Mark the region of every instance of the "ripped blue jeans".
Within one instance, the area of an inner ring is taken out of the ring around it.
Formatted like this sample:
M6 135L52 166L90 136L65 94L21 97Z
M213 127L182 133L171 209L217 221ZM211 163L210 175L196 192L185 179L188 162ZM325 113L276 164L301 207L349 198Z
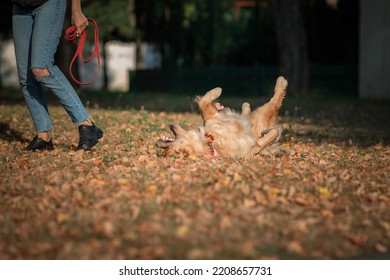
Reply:
M89 119L89 115L76 92L65 76L55 64L54 57L62 32L64 19L66 8L66 0L49 0L45 4L33 9L23 9L16 5L13 6L13 15L12 19L14 44L20 83L22 87L22 92L37 132L50 131L53 127L50 117L46 100L42 90L42 85L50 89L56 96L69 115L73 122L77 124ZM50 74L46 76L34 76L31 69L47 69Z

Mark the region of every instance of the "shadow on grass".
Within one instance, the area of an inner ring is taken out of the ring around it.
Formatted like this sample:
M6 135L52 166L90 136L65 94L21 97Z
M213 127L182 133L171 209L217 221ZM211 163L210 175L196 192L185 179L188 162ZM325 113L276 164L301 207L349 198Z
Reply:
M24 142L28 142L28 140L22 137L20 133L14 130L6 123L0 122L0 139L1 139L8 142L18 141L23 143Z
M362 100L355 98L333 98L319 97L321 98L302 99L294 98L290 100L286 100L284 115L284 119L292 129L287 129L287 134L292 137L317 144L324 143L352 145L362 147L367 147L379 144L386 146L390 145L390 131L388 121L390 117L390 101Z

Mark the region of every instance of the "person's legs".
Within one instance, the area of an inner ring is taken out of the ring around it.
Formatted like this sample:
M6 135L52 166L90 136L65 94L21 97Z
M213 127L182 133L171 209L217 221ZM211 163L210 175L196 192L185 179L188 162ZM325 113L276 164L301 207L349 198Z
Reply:
M49 88L57 97L71 118L73 122L79 125L80 139L78 149L88 149L95 145L102 136L103 132L95 126L92 120L74 89L66 78L54 62L54 56L61 36L66 6L66 0L51 0L37 8L32 10L23 10L14 5L13 19L14 29L15 47L20 78L24 96L39 137L44 139L44 136L49 136L49 132L52 128L46 102L43 95L41 85L42 84ZM36 147L36 137L27 149Z

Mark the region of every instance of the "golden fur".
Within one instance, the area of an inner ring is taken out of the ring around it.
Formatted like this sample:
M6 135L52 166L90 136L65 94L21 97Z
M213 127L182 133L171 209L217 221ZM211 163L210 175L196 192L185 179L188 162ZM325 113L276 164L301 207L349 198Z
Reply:
M222 88L215 88L209 91L203 96L197 96L195 100L198 104L203 120L203 126L186 131L177 124L171 124L170 127L176 138L171 138L163 137L157 141L156 145L161 148L165 149L165 155L177 152L194 155L208 155L223 156L237 158L249 158L261 152L268 147L278 138L280 134L276 124L278 113L283 101L288 84L285 78L279 77L276 82L274 92L274 96L267 103L253 111L251 111L249 103L242 104L242 110L241 114L223 106L215 100L221 96Z

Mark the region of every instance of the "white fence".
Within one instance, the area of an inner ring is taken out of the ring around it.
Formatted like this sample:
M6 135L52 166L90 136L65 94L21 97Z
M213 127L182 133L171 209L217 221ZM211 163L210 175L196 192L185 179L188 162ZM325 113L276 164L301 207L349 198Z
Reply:
M106 67L107 71L108 89L118 91L129 91L130 82L129 79L129 70L136 70L136 48L135 43L127 43L115 41L111 41L106 43L104 50L106 55L107 63ZM11 39L0 43L1 48L0 53L0 76L3 87L8 88L20 88L19 84L13 42ZM143 43L141 47L141 58L143 69L153 69L161 67L161 56L155 45ZM89 80L94 74L97 68L97 61L95 60L88 64L79 63L80 80L85 81ZM101 54L101 70L98 79L92 84L85 87L90 89L101 89L104 84L103 68L105 62ZM84 51L86 57L89 51Z

